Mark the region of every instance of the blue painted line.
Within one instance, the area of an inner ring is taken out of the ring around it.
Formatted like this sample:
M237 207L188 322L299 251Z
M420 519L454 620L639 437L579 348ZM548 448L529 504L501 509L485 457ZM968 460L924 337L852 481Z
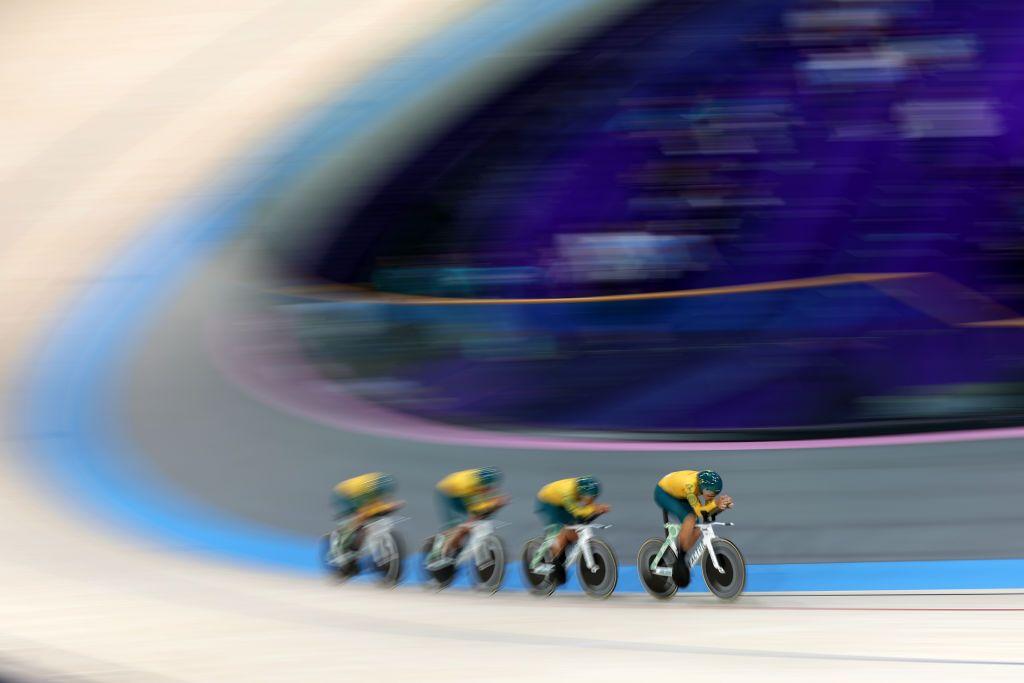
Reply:
M939 591L1024 588L1024 559L1000 559L996 560L969 560L800 564L754 565L748 568L747 590L756 592L891 591Z
M264 195L283 187L327 154L343 152L356 139L488 57L592 4L592 0L506 0L485 9L384 69L376 78L305 118L270 145L266 166L228 177L219 196L189 203L166 217L113 264L103 279L86 285L64 319L39 350L26 375L19 421L36 446L34 463L62 497L111 523L174 548L309 573L320 571L315 542L229 518L168 485L131 452L133 447L120 432L111 410L125 361L149 319L174 292L189 268L242 229ZM856 563L751 566L747 589L757 591L894 590L944 590L1024 587L1024 560ZM619 588L628 592L641 590L634 568L621 567ZM512 566L508 575L507 588L522 588L519 568ZM696 576L689 591L698 591L703 584ZM410 565L408 576L418 575Z

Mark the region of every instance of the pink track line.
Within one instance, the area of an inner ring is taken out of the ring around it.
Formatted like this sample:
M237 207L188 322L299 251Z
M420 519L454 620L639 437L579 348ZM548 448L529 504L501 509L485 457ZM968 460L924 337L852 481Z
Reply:
M338 384L322 378L306 360L287 336L281 333L282 321L272 316L256 318L222 320L207 329L208 349L216 367L230 380L256 399L291 414L348 431L411 441L451 445L534 450L654 452L717 451L748 451L913 445L1024 438L1024 427L969 430L934 433L821 439L736 442L657 442L618 440L593 440L512 434L437 423L377 405L351 395ZM237 331L243 324L248 331L244 336Z

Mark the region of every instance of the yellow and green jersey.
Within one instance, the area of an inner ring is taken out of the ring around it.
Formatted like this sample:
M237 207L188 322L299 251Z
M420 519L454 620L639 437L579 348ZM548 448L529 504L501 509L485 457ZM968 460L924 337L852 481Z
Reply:
M581 504L576 478L568 478L549 483L540 489L537 495L538 500L543 503L563 508L577 518L587 518L593 516L596 511L593 504L585 505Z
M702 513L715 511L717 507L716 502L701 503L699 499L700 491L698 480L699 470L684 470L673 472L664 476L658 483L659 487L671 496L678 499L687 501L699 518Z
M483 514L496 506L498 496L482 484L479 469L471 469L451 473L438 482L436 489L444 496L461 500L469 513L474 515Z
M359 511L364 512L371 512L370 507L388 507L380 499L382 494L377 484L384 474L377 472L371 472L345 480L337 484L333 490L336 502L340 507L349 512Z

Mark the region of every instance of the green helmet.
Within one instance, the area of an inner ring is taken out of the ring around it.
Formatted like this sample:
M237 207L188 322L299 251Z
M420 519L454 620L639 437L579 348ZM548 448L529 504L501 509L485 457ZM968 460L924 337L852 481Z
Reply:
M501 470L495 467L483 467L478 470L479 479L482 485L488 487L494 486L500 483L502 476Z
M576 479L577 486L577 490L580 496L589 497L595 497L599 495L601 490L601 486L599 480L592 476L583 476Z
M703 470L698 473L698 482L700 490L709 490L717 494L721 492L723 487L723 482L721 476L716 472L709 470Z

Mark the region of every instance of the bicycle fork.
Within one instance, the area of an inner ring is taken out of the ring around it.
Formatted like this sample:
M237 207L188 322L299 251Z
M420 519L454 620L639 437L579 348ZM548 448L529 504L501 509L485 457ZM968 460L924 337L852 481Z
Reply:
M592 573L597 572L598 568L593 555L593 551L589 542L589 538L585 540L581 538L577 547L581 550L587 569Z

